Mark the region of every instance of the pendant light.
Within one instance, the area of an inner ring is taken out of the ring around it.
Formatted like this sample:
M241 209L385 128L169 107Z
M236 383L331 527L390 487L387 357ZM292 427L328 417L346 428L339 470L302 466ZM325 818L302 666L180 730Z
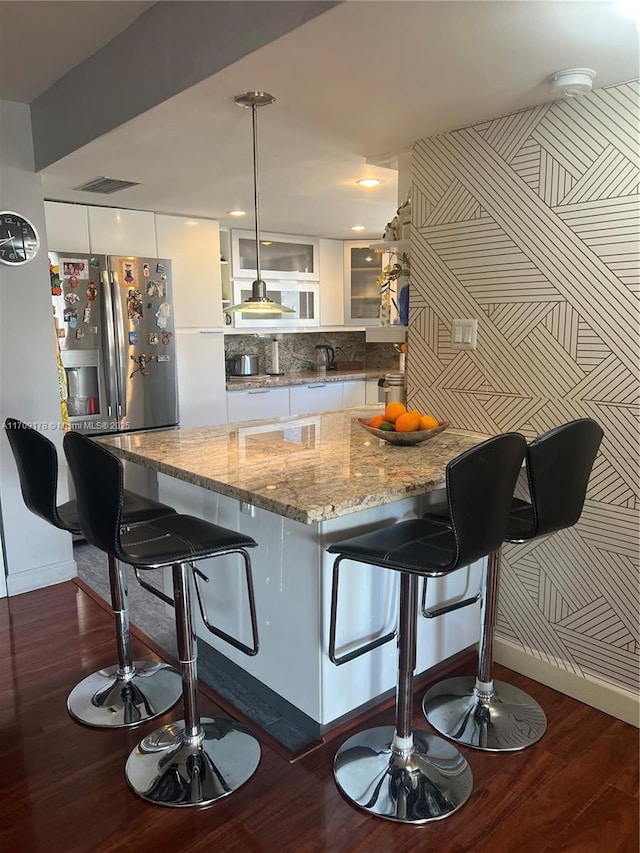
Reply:
M252 112L253 140L253 163L255 226L256 264L257 278L252 284L252 295L243 302L224 309L228 312L270 314L275 315L295 313L294 309L277 303L267 297L266 285L261 276L260 248L259 205L257 148L257 108L271 104L276 100L273 96L264 92L249 92L235 97L235 103L242 107L251 108Z

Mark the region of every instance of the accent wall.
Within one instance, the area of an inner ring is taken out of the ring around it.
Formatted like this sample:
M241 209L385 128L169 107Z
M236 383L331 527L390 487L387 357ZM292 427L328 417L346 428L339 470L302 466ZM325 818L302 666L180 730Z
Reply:
M639 405L638 298L640 294L638 240L639 232L638 81L597 90L581 98L553 102L416 142L412 165L411 304L408 371L408 404L450 420L455 427L491 433L518 430L530 439L557 425L578 417L593 417L606 431L591 477L583 517L574 528L527 544L504 546L497 632L498 646L515 650L558 670L552 686L582 678L615 690L637 691L639 667L639 567L638 424ZM478 318L478 342L475 351L451 348L451 327L453 318Z

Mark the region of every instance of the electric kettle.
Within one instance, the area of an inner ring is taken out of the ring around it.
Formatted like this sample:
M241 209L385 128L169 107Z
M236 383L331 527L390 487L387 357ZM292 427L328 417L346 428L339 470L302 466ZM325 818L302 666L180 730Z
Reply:
M318 372L326 372L326 370L331 368L335 360L335 353L332 347L328 345L320 344L315 346L316 352L316 368Z

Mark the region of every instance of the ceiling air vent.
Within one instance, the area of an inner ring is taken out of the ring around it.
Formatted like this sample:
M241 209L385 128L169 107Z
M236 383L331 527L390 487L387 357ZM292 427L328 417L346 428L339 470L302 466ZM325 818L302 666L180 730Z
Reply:
M79 191L90 192L102 194L111 194L133 186L139 185L139 182L135 182L105 177L99 177L73 189Z

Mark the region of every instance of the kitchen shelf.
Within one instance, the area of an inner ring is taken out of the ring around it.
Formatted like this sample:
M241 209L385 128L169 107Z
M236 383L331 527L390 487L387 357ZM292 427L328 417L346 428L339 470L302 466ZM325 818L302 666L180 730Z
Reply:
M365 334L367 342L405 342L408 329L406 326L395 324L389 325L367 327Z
M403 240L385 241L376 241L369 244L369 248L373 250L389 251L408 250L410 246L410 239Z

